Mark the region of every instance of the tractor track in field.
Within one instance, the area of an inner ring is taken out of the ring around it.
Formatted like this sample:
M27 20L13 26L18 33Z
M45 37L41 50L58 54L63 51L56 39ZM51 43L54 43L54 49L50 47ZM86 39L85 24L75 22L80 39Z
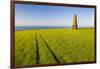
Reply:
M40 58L39 51L39 47L38 43L37 32L35 36L36 38L36 64L39 64L40 62Z
M56 61L58 63L60 63L60 61L53 51L49 46L46 40L39 34L38 34L44 42L47 48L50 52L53 57Z

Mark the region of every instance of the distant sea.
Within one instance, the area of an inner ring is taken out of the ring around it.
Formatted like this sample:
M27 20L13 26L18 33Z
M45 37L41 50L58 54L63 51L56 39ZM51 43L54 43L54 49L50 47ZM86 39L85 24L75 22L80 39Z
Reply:
M16 26L15 29L15 31L23 30L27 30L38 29L44 29L57 28L70 28L72 27L60 26Z
M15 29L15 31L26 30L39 29L44 29L57 28L73 28L70 26L16 26ZM80 28L94 28L92 27L81 27L83 26L79 27Z

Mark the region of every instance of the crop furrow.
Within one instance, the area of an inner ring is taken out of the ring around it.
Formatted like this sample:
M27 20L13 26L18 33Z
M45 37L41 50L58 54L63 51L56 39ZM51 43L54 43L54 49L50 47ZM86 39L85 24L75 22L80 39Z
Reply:
M51 53L53 57L56 61L57 63L61 63L60 62L58 58L49 46L45 39L39 34L40 38L41 37L45 44L47 48L48 48Z
M40 62L40 58L39 51L39 47L38 43L37 32L36 34L36 56L37 54L36 59L36 64L39 64Z

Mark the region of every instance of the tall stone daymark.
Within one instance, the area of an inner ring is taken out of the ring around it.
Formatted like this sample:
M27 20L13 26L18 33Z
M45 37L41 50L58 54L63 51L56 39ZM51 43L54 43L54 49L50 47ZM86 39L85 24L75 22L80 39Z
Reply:
M77 22L77 15L75 15L74 14L73 19L72 29L77 30L78 29Z

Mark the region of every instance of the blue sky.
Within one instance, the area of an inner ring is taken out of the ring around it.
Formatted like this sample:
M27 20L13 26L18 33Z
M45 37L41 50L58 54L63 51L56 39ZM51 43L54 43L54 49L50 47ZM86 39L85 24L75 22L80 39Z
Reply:
M78 21L78 26L91 27L95 26L94 25L94 8L86 8L72 7L56 6L50 6L38 5L22 4L15 4L15 26L72 26L72 19L75 14L77 15Z

